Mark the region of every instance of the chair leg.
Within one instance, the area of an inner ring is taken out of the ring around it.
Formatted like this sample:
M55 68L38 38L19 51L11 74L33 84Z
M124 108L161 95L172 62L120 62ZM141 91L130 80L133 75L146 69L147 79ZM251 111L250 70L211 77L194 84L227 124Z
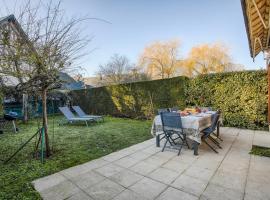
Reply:
M183 145L181 145L179 151L178 152L178 156L179 156Z
M215 133L212 134L215 135L217 139L221 141L222 142L224 141L222 140L224 139L220 138L220 136Z
M218 146L221 150L222 148L218 142L219 141L216 141L213 137L210 136L208 137L216 146L217 144L217 148Z
M166 141L162 149L162 153L163 152L167 144L168 140L167 138Z
M216 151L205 139L203 141L205 142L207 146L211 148L215 153L218 153L217 149Z
M188 143L186 135L184 135L184 140L188 148L189 150L190 148L190 147Z
M160 134L156 135L156 147L160 147L160 135L158 135Z

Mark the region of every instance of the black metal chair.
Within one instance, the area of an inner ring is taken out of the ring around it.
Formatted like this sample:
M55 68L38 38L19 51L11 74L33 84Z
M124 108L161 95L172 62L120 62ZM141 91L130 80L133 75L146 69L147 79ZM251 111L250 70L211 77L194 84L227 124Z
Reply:
M170 107L170 112L175 112L179 111L179 107L172 107L171 109Z
M221 124L220 120L219 120L218 119L216 131L212 134L220 141L223 142L223 140L220 136L220 124ZM221 117L221 110L217 110L217 112ZM214 115L212 115L212 122L214 119ZM220 116L219 118L220 119Z
M162 109L158 109L158 114L160 115L162 113L166 112L170 112L170 109L168 108L160 108Z
M163 133L161 134L156 135L156 146L159 147L160 147L160 141L165 138L164 134ZM160 114L161 116L161 113L167 112L165 113L170 112L170 109L168 108L161 108L157 110L159 116Z
M212 146L207 142L207 138L208 139L214 143L218 148L222 149L222 148L217 140L210 135L212 134L216 131L220 116L220 111L218 111L213 115L212 122L211 126L201 131L203 134L201 138L204 143L209 147L216 153L218 153L218 151Z
M166 140L162 149L162 153L167 146L167 143L171 144L170 145L170 147L175 148L179 147L178 154L179 156L183 145L187 145L189 149L189 146L186 139L186 135L183 131L182 123L181 121L181 117L179 113L169 112L163 112L162 114L161 112L161 117L164 135L164 136Z

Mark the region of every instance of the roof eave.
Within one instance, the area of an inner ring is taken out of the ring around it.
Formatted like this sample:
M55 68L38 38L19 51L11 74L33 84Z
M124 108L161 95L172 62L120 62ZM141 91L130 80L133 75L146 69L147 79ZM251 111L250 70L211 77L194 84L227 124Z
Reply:
M254 59L254 57L257 56L253 54L253 52L251 42L250 34L248 19L246 9L246 2L245 0L241 0L241 3L243 14L245 25L247 35L249 47L250 52L250 56Z

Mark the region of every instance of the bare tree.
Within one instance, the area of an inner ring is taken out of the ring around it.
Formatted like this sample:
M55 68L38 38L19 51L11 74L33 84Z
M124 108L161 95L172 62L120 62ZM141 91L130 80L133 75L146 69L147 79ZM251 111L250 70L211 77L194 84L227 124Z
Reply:
M47 103L46 105L48 91L59 86L60 82L59 77L59 71L71 72L76 70L76 61L86 54L83 51L90 40L87 36L82 36L82 22L87 18L68 18L61 8L61 0L55 4L51 1L47 4L40 3L32 4L29 0L20 8L17 20L12 17L9 25L1 27L2 34L1 39L1 49L3 49L0 54L1 63L0 66L0 73L4 74L8 74L22 79L18 88L22 90L32 91L41 95L43 116L43 126L45 130L46 148L47 157L51 154L50 150L48 132ZM13 64L11 69L8 64L12 62Z
M229 53L229 50L224 44L220 43L213 43L211 44L201 44L192 48L186 60L183 61L182 65L186 68L185 75L189 76L193 76L203 74L222 72L234 71L243 70L245 66L233 63L232 58Z
M154 42L145 48L139 60L139 65L145 68L145 69L151 77L153 79L165 78L169 78L178 75L178 71L181 71L180 66L180 59L178 53L180 45L178 40L168 40L170 41L160 42L161 41Z
M98 81L98 85L102 86L103 85L108 85L124 83L138 81L147 79L147 76L137 68L134 64L130 63L129 59L127 57L118 55L119 54L114 54L107 63L99 66L99 69L97 73L96 73L99 79Z

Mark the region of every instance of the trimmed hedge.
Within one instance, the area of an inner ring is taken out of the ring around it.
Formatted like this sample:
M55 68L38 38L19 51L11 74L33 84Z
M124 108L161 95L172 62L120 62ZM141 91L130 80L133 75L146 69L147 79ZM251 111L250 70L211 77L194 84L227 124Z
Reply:
M261 71L250 71L236 72L212 74L197 77L189 81L189 85L186 91L186 101L187 105L192 105L209 106L215 109L221 109L223 114L223 121L224 125L228 126L253 129L266 129L268 125L267 124L267 76L266 71L259 70Z
M137 118L151 118L155 112L158 108L167 107L179 106L180 108L184 108L186 104L185 101L185 93L186 83L188 83L188 78L184 77L177 77L173 78L161 80L147 81L116 85L109 86L82 90L73 91L71 94L74 103L80 105L86 111L90 113L102 114L106 114L115 116Z
M123 117L138 118L152 118L158 108L170 107L177 106L182 109L188 106L207 106L222 110L223 114L223 119L224 125L229 126L254 129L263 129L267 128L267 79L265 71L246 71L242 72L236 72L212 74L200 76L190 79L186 77L178 77L167 79L132 83L73 91L71 94L73 100L73 104L79 104L86 112L91 113Z

